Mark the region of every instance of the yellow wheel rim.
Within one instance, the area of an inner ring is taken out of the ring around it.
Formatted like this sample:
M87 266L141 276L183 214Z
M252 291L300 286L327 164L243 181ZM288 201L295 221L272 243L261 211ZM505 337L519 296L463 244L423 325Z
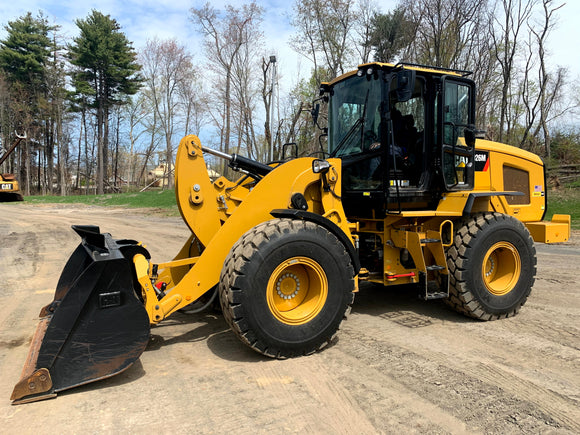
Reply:
M503 241L495 244L486 252L482 266L482 273L483 281L488 291L494 295L499 296L506 295L514 289L520 277L521 271L521 261L519 253L513 244Z
M324 306L328 295L328 281L323 269L317 262L309 258L298 256L286 260L275 269L268 282L267 289L267 300L270 311L280 321L289 325L300 325L308 322L318 315Z

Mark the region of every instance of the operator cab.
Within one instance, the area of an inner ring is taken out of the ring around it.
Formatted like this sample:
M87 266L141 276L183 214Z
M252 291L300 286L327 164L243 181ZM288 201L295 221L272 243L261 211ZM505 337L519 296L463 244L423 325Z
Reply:
M471 127L474 121L474 83L457 72L426 67L375 63L361 66L358 71L345 75L322 87L322 91L329 95L328 148L330 156L342 159L342 201L348 216L381 218L390 213L435 206L444 191L473 189L473 170L474 141ZM467 135L468 146L463 138Z

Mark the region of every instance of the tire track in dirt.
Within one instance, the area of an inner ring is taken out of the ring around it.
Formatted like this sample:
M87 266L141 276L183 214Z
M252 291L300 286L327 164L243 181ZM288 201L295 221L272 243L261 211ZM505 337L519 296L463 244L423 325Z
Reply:
M333 376L328 376L327 367L322 365L319 357L315 355L310 357L281 361L269 361L259 365L257 369L247 373L247 381L256 384L261 391L271 398L270 403L274 414L295 413L296 421L303 420L293 429L303 433L319 432L323 427L323 432L337 434L374 434L376 430L359 406L357 401L347 389ZM317 412L304 414L301 410L306 403ZM303 359L309 359L305 365Z
M341 339L341 347L348 346L348 352L370 367L396 380L425 399L435 404L441 404L443 409L460 420L478 422L477 427L468 426L469 430L482 430L501 433L512 430L517 426L525 431L537 431L546 427L564 428L576 433L577 423L567 415L577 415L577 404L572 400L549 391L519 377L512 375L515 379L504 388L505 376L503 371L484 371L481 377L476 368L486 367L487 363L479 362L485 351L480 354L462 354L451 348L447 354L444 350L444 343L431 345L441 349L434 352L426 342L430 336L413 335L416 341L405 344L405 332L397 333L399 327L386 324L384 330L379 331L374 328L366 328L363 333L348 331L343 331L343 335L348 335L348 345ZM543 395L534 393L536 388L547 393ZM520 380L523 386L519 389L513 388ZM492 375L501 372L501 377ZM398 338L393 338L392 334L397 334ZM518 416L525 416L524 420Z
M572 401L568 398L544 388L517 375L506 371L491 364L484 364L480 362L467 364L466 368L478 378L483 381L499 386L504 390L514 395L519 398L524 398L534 404L539 409L573 432L580 433L580 415L579 404Z
M384 353L376 348L376 353L365 348L365 339L361 343L358 336L353 342L346 343L344 338L340 339L338 344L320 355L328 372L335 373L340 383L355 399L370 420L378 433L432 433L436 434L447 433L463 434L480 432L476 427L470 427L446 409L422 394L422 389L411 388L404 378L394 374L394 360L383 361Z
M80 239L70 228L70 224L96 224L116 238L142 239L150 248L154 261L165 261L178 251L189 233L180 219L143 215L141 211L87 207L34 206L26 205L0 210L7 218L0 222L0 238L15 233L8 250L0 243L0 267L14 287L0 294L0 367L7 381L0 386L3 399L0 414L6 433L30 433L30 421L41 421L48 433L76 433L80 427L90 433L114 432L229 433L429 433L579 433L580 374L579 329L575 324L580 303L577 280L569 264L580 256L540 253L538 257L538 279L529 300L517 317L488 324L464 319L436 302L424 303L387 289L360 291L349 319L342 324L337 344L309 357L280 361L265 359L240 344L221 318L208 314L187 316L178 314L151 331L160 342L149 347L138 363L121 375L61 394L57 399L11 408L8 399L13 383L17 382L41 306L51 300L59 273ZM17 256L23 258L25 275L3 263L12 264ZM36 235L35 244L26 243L28 232ZM12 248L21 248L27 255L18 255ZM567 246L560 246L557 252L566 252Z

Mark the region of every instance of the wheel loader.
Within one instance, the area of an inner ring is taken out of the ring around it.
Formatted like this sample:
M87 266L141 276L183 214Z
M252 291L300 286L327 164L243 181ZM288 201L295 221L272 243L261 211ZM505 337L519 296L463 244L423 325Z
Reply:
M15 404L55 397L58 392L120 373L138 359L148 344L150 328L192 303L209 305L218 300L224 317L236 336L249 347L269 357L284 358L314 353L330 343L350 309L362 281L388 286L405 285L425 300L444 299L453 309L478 320L493 320L515 315L529 296L537 272L534 242L557 243L570 238L570 215L554 215L550 223L542 220L546 211L546 176L542 160L530 152L479 138L475 128L475 87L466 72L418 65L370 63L321 86L321 99L328 104L328 124L322 132L326 140L320 155L264 164L236 154L230 155L206 148L195 135L181 139L176 158L176 197L181 216L192 233L172 262L156 263L139 241L115 238L92 225L72 226L82 239L62 271L53 301L42 309L22 375L11 396ZM243 176L235 182L222 177L210 181L205 160L208 153L223 159Z
M18 182L14 174L6 173L0 173L0 202L24 201L20 191ZM26 135L18 135L16 132L16 139L7 151L0 147L0 166L6 161L22 140L26 138Z

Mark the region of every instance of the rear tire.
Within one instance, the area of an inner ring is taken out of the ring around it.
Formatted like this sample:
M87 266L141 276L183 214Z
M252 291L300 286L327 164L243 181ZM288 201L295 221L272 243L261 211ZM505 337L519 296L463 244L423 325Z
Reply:
M536 253L532 238L524 225L514 217L498 213L482 213L464 221L456 232L453 245L448 249L447 260L450 276L450 296L446 303L457 311L471 317L483 320L493 320L515 315L527 300L535 280L536 268Z
M349 256L343 244L328 230L311 222L287 219L275 219L258 225L242 236L232 248L225 262L220 279L219 290L220 301L225 319L236 335L248 346L261 353L271 357L284 358L312 353L324 347L331 341L350 308L354 297L354 270Z

